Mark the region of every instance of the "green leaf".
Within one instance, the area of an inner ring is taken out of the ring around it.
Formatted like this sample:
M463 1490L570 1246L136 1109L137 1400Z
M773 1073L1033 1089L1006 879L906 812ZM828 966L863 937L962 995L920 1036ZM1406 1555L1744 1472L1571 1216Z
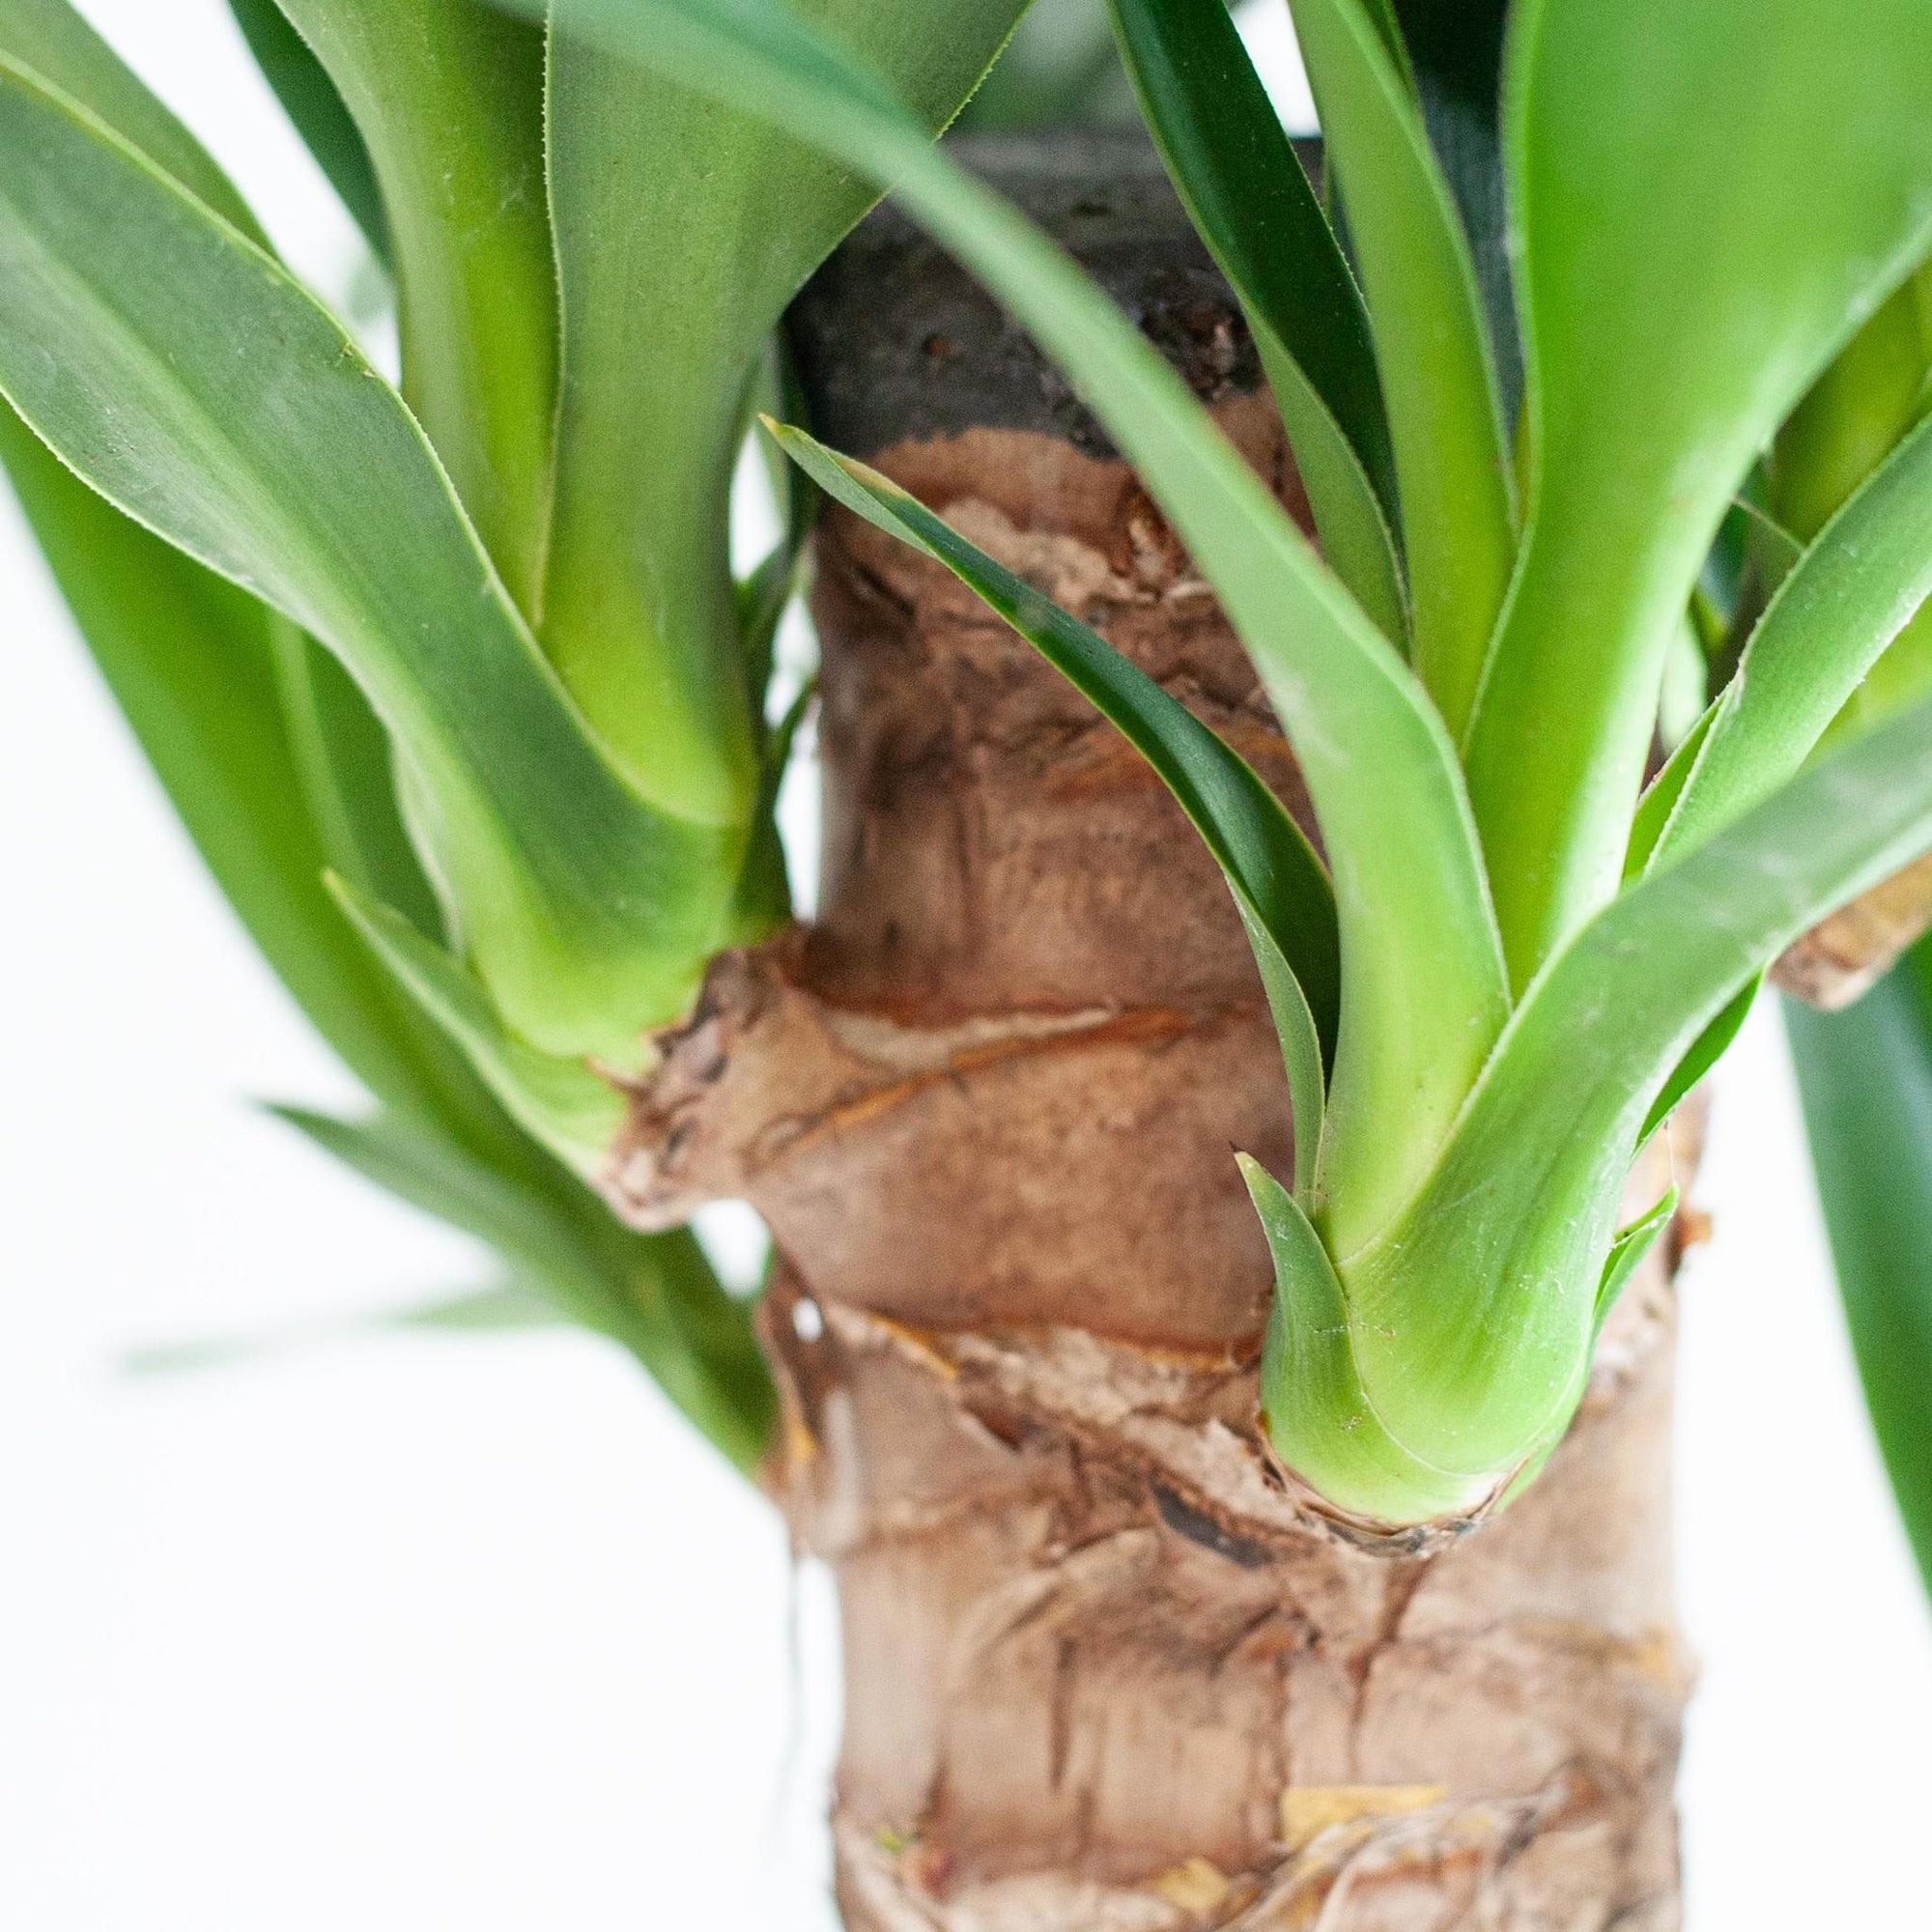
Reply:
M497 1218L460 1208L461 1190L400 1189L429 1210L498 1242L527 1270L555 1267L569 1245L582 1248L571 1310L635 1350L727 1454L749 1468L763 1455L774 1400L748 1328L729 1303L710 1303L690 1256L616 1227L601 1204L516 1131L412 1007L407 1008L322 886L329 856L306 810L298 757L279 710L270 615L250 598L153 536L80 483L9 411L0 411L0 457L98 664L220 888L275 971L327 1041L390 1111L395 1135L445 1150ZM679 1329L642 1323L634 1303L646 1291L690 1322L710 1352L690 1359ZM655 1257L673 1263L667 1283L651 1289ZM738 1348L729 1343L733 1319L745 1332Z
M728 562L729 495L750 394L785 304L876 196L867 185L775 128L620 58L572 29L578 15L568 4L555 9L550 66L547 161L561 287L564 380L557 431L557 496L541 637L584 712L641 787L691 817L742 823L757 791L757 692L749 689ZM954 115L1009 33L1025 0L802 0L803 14L857 38L929 128ZM639 353L639 318L648 318L648 352Z
M1172 371L1093 283L1010 208L937 152L878 77L773 0L569 0L569 17L580 31L768 115L894 191L1037 336L1141 474L1213 586L1254 660L1307 778L1334 875L1348 1009L1331 1086L1323 1153L1328 1238L1345 1252L1395 1210L1427 1167L1506 1015L1502 967L1453 747L1416 680Z
M552 1200L502 1176L417 1124L386 1112L361 1121L346 1121L303 1107L274 1104L268 1111L384 1190L485 1244L522 1268L547 1273L583 1297L583 1305L570 1312L587 1321L600 1311L597 1274L566 1214Z
M384 1310L282 1326L259 1333L218 1335L136 1348L119 1357L119 1368L132 1377L160 1377L232 1368L309 1353L321 1347L402 1331L491 1333L556 1326L562 1320L554 1306L538 1292L511 1279L397 1311Z
M819 692L816 675L806 680L775 725L766 733L761 757L761 777L753 827L738 887L739 903L746 908L743 922L747 927L789 919L792 911L791 887L783 841L778 819L779 801L797 736Z
M0 458L97 663L168 795L239 918L318 1030L369 1090L394 1106L417 1106L430 1078L405 1013L321 885L328 856L306 811L278 701L267 613L253 599L165 545L81 484L9 410L0 410Z
M1435 157L1411 84L1360 0L1291 0L1373 319L1394 447L1413 626L1412 658L1453 735L1460 735L1474 699L1485 655L1516 559L1510 462L1474 266L1451 192Z
M397 908L415 927L440 942L448 936L433 890L408 841L397 802L396 777L388 738L351 678L327 652L277 612L265 612L278 692L296 769L331 868L375 901Z
M0 0L0 56L18 65L87 109L217 214L266 248L267 241L242 196L193 134L138 79L67 0Z
M569 1293L550 1288L553 1302L631 1348L724 1451L748 1468L762 1456L775 1401L743 1313L705 1281L686 1248L617 1228L599 1202L514 1130L412 1008L406 1008L321 884L327 854L305 810L299 763L278 710L270 615L251 599L151 535L80 483L8 412L0 412L0 455L99 667L224 894L304 1010L352 1069L390 1108L392 1145L414 1147L411 1169L420 1174L428 1149L443 1149L441 1184L407 1180L399 1154L375 1177L430 1211L492 1241L526 1273L554 1272L571 1253Z
M1932 1591L1932 947L1921 941L1872 991L1841 1013L1823 1013L1791 1000L1784 1007L1818 1186L1855 1354L1880 1447L1921 1575Z
M1932 266L1922 268L1883 303L1832 361L1779 429L1770 460L1770 493L1781 526L1808 543L1918 420L1925 409L1928 364L1932 364Z
M1615 892L1651 737L1662 658L1739 480L1815 375L1932 245L1932 128L1922 77L1932 70L1932 13L1918 0L1822 8L1810 0L1518 0L1504 115L1527 372L1528 517L1523 555L1465 753L1514 981L1520 986L1571 930Z
M1520 393L1521 370L1507 243L1507 213L1501 155L1500 92L1509 0L1389 0L1430 138L1467 232L1497 369L1505 422L1514 419Z
M1516 1011L1426 1185L1370 1249L1341 1262L1362 1380L1387 1429L1412 1452L1446 1469L1507 1468L1563 1416L1589 1336L1594 1300L1624 1179L1653 1103L1704 1031L1785 945L1826 914L1932 845L1932 702L1923 703L1816 763L1730 826L1641 879L1580 929L1536 980Z
M230 10L258 64L297 130L379 259L386 263L391 259L387 218L368 149L333 81L274 0L229 0Z
M1035 0L1019 20L1010 39L981 84L961 111L958 127L970 130L1048 128L1089 125L1132 123L1133 99L1119 66L1105 0Z
M444 950L429 941L404 915L372 901L332 872L327 881L349 920L409 998L435 1020L515 1122L559 1158L587 1179L603 1164L622 1120L623 1103L615 1088L579 1060L543 1054L509 1035L478 985Z
M887 477L816 442L802 431L768 423L772 435L824 491L865 520L918 549L957 576L1075 685L1132 743L1170 789L1220 865L1244 919L1281 1039L1293 1107L1296 1194L1306 1200L1313 1187L1323 1108L1323 1060L1333 1054L1340 1001L1340 966L1332 889L1320 861L1288 812L1244 761L1158 685L1095 634L973 545Z
M439 1332L482 1333L547 1328L558 1325L562 1318L553 1302L526 1283L513 1278L389 1315L384 1325L391 1328Z
M1785 576L1747 644L1738 671L1714 709L1650 862L1655 866L1767 795L1800 767L1871 668L1932 591L1932 418L1914 431L1845 503Z
M1188 214L1240 300L1286 425L1328 561L1385 635L1402 643L1408 632L1404 589L1392 530L1399 512L1393 458L1369 319L1354 278L1222 0L1110 0L1122 58L1166 167Z
M1722 705L1722 697L1711 703L1681 739L1641 796L1633 822L1624 864L1624 879L1639 877L1652 857L1690 779L1708 733Z
M1638 1144L1647 1140L1714 1066L1734 1042L1753 1006L1762 983L1762 976L1753 977L1725 1008L1709 1023L1675 1068L1653 1102L1637 1136Z
M1617 1233L1605 1265L1595 1302L1594 1331L1600 1334L1604 1324L1629 1282L1677 1210L1679 1195L1674 1185L1644 1214Z
M520 1187L439 1139L387 1116L349 1122L301 1109L277 1108L277 1116L375 1184L486 1242L568 1318L629 1348L690 1420L741 1468L753 1469L766 1451L776 1411L775 1392L752 1329L750 1309L726 1294L689 1231L646 1236L620 1228L594 1196L571 1183L554 1195Z
M1276 1288L1264 1342L1261 1380L1263 1418L1271 1443L1286 1463L1324 1499L1354 1516L1378 1524L1406 1524L1461 1515L1486 1501L1489 1485L1435 1470L1409 1454L1383 1428L1354 1368L1347 1305L1329 1255L1294 1198L1249 1156L1236 1156L1267 1239L1276 1273Z
M184 821L244 925L314 1024L375 1095L509 1169L548 1167L420 1012L401 997L355 938L321 883L331 864L434 933L440 916L397 817L387 740L350 679L290 624L149 532L83 486L9 411L0 411L0 456L92 651ZM240 225L253 225L226 179L135 78L67 10L36 1L4 16L21 47L23 20L39 22L42 65L58 69L68 91L145 152L172 159L177 178Z
M175 545L260 594L329 646L352 671L395 741L415 825L476 969L509 1026L545 1051L635 1060L639 1028L673 1017L690 996L721 915L743 838L659 812L625 785L582 725L511 605L410 414L334 323L274 263L127 148L9 64L0 61L0 389L84 479Z
M421 422L513 599L527 617L538 611L550 515L557 381L556 283L545 193L543 131L544 54L542 31L477 0L280 0L337 89L367 147L385 209L399 301L404 396Z

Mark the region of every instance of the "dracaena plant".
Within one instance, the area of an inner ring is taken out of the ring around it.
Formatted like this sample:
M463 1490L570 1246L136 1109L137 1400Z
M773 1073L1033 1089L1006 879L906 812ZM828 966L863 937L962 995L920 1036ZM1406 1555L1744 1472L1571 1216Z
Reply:
M1124 729L1173 789L1227 873L1278 1026L1294 1120L1293 1174L1243 1166L1278 1271L1262 1378L1265 1426L1282 1460L1338 1511L1385 1526L1464 1517L1508 1499L1548 1455L1577 1406L1600 1324L1671 1204L1618 1226L1637 1150L1731 1039L1769 962L1811 923L1932 844L1932 712L1905 657L1891 701L1860 718L1858 696L1932 583L1932 432L1917 427L1922 355L1883 428L1868 368L1932 243L1932 12L1911 0L1847 10L1733 0L1532 0L1458 10L1372 0L1292 0L1327 143L1325 192L1304 176L1218 0L1112 0L1120 50L1176 185L1245 308L1312 506L1318 551L1128 322L1053 245L935 149L877 66L774 0L571 0L564 17L596 43L768 119L895 193L1037 335L1140 473L1221 599L1295 751L1319 820L1320 855L1235 753L1088 630L883 477L785 427L773 433L826 493L958 574Z
M280 262L239 189L65 0L0 0L0 454L103 671L230 898L280 975L381 1108L367 1121L289 1118L364 1173L491 1243L514 1285L629 1344L700 1427L747 1466L763 1452L774 1405L744 1306L725 1295L691 1236L623 1232L584 1182L618 1124L617 1077L643 1064L649 1031L682 1015L713 952L771 933L789 910L772 810L789 730L767 721L775 627L793 580L802 518L748 582L731 578L726 510L750 407L781 392L767 344L789 296L874 198L869 186L792 138L546 22L462 0L234 0L250 45L394 279L401 379L383 376L346 327ZM930 130L953 114L1010 30L1019 0L822 0L812 17L864 43Z
M1508 1497L1565 1429L1605 1314L1671 1204L1617 1226L1635 1151L1729 1040L1774 953L1812 921L1932 842L1932 732L1914 614L1932 576L1920 265L1932 242L1932 16L1908 0L1840 15L1804 5L1293 0L1329 156L1321 190L1303 175L1218 0L1112 0L1122 63L1189 211L1245 307L1314 514L1312 545L1132 328L1059 253L930 145L1013 24L1013 3L764 0L233 0L247 39L395 282L402 354L395 386L276 259L238 191L61 0L0 0L0 451L103 668L238 910L383 1110L363 1122L293 1118L355 1165L494 1243L514 1279L630 1344L713 1438L749 1463L765 1443L772 1397L747 1324L689 1237L620 1231L588 1189L650 1030L683 1013L712 952L773 931L787 910L771 806L788 732L766 722L773 639L804 521L747 582L730 579L724 514L749 410L781 397L766 341L786 298L879 188L892 188L1038 335L1136 466L1221 597L1285 725L1314 798L1320 852L1234 753L1086 629L889 483L788 428L773 433L825 491L957 572L1123 728L1174 790L1229 876L1279 1030L1295 1129L1293 1173L1244 1169L1279 1270L1262 1387L1276 1450L1336 1510L1383 1525L1465 1516Z

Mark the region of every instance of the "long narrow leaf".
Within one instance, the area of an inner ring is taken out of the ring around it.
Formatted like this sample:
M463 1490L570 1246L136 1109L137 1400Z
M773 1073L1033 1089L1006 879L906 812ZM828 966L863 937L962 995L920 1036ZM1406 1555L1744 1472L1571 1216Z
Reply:
M629 1348L696 1427L744 1470L753 1469L768 1447L777 1404L753 1330L749 1307L726 1294L689 1231L644 1236L617 1227L588 1192L562 1201L535 1199L431 1137L384 1117L351 1122L298 1109L278 1109L281 1118L368 1179L487 1242L566 1317Z
M1026 221L936 151L879 78L773 0L569 0L568 17L580 31L768 115L896 194L1033 330L1145 478L1214 587L1256 663L1307 778L1334 872L1345 979L1345 1018L1333 1079L1323 1156L1335 1223L1363 1237L1401 1204L1431 1158L1507 1013L1501 963L1453 747L1418 683L1171 370L1095 287Z
M1650 1137L1729 1050L1753 1007L1763 980L1755 976L1706 1027L1680 1061L1653 1101L1637 1137L1639 1145Z
M1932 245L1932 128L1922 77L1932 70L1932 11L1917 0L1821 8L1811 0L1518 0L1507 80L1506 136L1527 372L1529 502L1524 553L1465 750L1470 782L1516 983L1615 892L1653 728L1662 664L1722 516L1750 463L1833 354Z
M1513 421L1520 396L1521 367L1507 242L1507 212L1501 152L1501 86L1509 0L1389 0L1430 138L1467 232L1493 352L1505 421Z
M1851 1337L1878 1440L1921 1574L1932 1591L1932 947L1923 941L1869 993L1843 1012L1829 1014L1786 1001L1785 1018L1798 1074L1810 1149Z
M558 424L557 501L541 637L594 726L656 795L701 818L745 815L757 789L757 708L764 695L748 680L727 558L728 502L750 392L783 307L875 197L875 188L778 129L571 34L566 5L551 43L547 155L562 297L564 384ZM802 14L863 38L872 59L931 128L950 121L1010 32L1024 0L801 0Z
M86 108L216 213L265 247L267 241L241 194L188 128L129 71L110 47L67 0L0 0L0 56L16 63Z
M1122 58L1170 176L1194 223L1242 304L1284 420L1328 561L1385 635L1403 642L1408 630L1404 588L1392 533L1400 517L1394 464L1370 323L1356 281L1222 0L1110 0Z
M452 1212L457 1197L403 1190L429 1210L506 1245L520 1261L554 1268L567 1246L582 1250L578 1294L603 1311L591 1324L635 1350L741 1466L762 1455L773 1402L747 1327L740 1351L713 1340L714 1369L682 1359L659 1325L645 1332L630 1309L639 1293L653 1293L703 1333L744 1318L714 1287L723 1309L711 1308L692 1255L616 1227L599 1202L496 1114L495 1104L395 991L323 888L323 868L330 860L304 808L298 758L279 713L270 615L251 598L166 545L83 486L10 412L0 409L0 457L100 669L203 857L254 941L328 1043L391 1113L394 1132L457 1163L509 1219L496 1224Z
M1932 368L1932 263L1920 267L1881 305L1836 354L1780 427L1767 460L1767 497L1780 526L1805 544L1812 540L1925 412L1928 368Z
M985 80L962 109L957 126L967 130L1018 130L1118 124L1132 115L1131 94L1120 70L1105 0L1047 0L1047 4L1029 6Z
M1718 706L1651 860L1655 864L1767 795L1798 769L1881 655L1932 592L1932 419L1907 438L1827 526L1785 577L1746 647L1738 671Z
M1401 493L1402 533L1413 617L1413 661L1454 736L1461 733L1474 698L1486 652L1509 582L1516 552L1508 450L1473 262L1452 195L1430 147L1420 106L1361 0L1293 0L1293 10L1374 321Z
M1588 1338L1591 1308L1626 1172L1643 1123L1666 1080L1720 1011L1800 931L1932 845L1932 702L1925 702L1815 764L1736 822L1630 888L1577 933L1525 994L1425 1188L1370 1251L1341 1259L1364 1382L1390 1432L1441 1467L1484 1468L1559 1417Z
M261 1332L220 1334L188 1340L137 1347L120 1355L117 1365L124 1374L141 1377L174 1376L242 1366L309 1354L320 1348L403 1332L487 1334L557 1327L564 1320L555 1306L539 1292L511 1277L485 1287L462 1291L402 1310L384 1310L279 1325Z
M95 657L183 819L243 923L304 1010L370 1091L399 1114L426 1123L534 1184L548 1168L432 1025L357 946L322 881L330 866L436 934L441 918L399 821L388 740L346 673L288 621L166 544L82 485L10 411L0 412L0 457ZM252 230L252 216L213 161L61 0L14 0L0 18L14 46L28 46L21 22L35 22L42 70L56 69L64 90L235 225Z
M1593 1307L1593 1327L1599 1333L1620 1295L1676 1210L1679 1198L1677 1189L1672 1185L1649 1210L1616 1234L1600 1281Z
M351 678L328 653L279 613L267 613L278 694L300 787L332 870L377 902L393 907L425 936L441 943L448 937L442 912L408 838L399 808L394 761L387 737Z
M744 1309L725 1296L686 1236L644 1236L615 1227L600 1202L517 1129L414 1002L403 1000L323 888L324 866L343 867L435 932L439 917L397 817L386 739L347 676L288 622L129 519L79 481L9 410L0 407L0 457L99 666L227 898L310 1019L386 1109L388 1146L416 1151L384 1177L389 1184L438 1169L446 1180L433 1195L405 1184L406 1197L493 1241L522 1275L546 1278L551 1299L633 1349L727 1454L748 1468L762 1455L774 1401ZM82 51L59 70L66 90L137 144L169 159L183 184L242 225L248 213L211 161L99 43L71 33L41 47ZM574 1286L559 1293L554 1276L573 1255ZM468 1196L446 1183L457 1173L469 1176ZM495 1220L470 1210L487 1198Z
M867 521L919 549L957 576L1072 682L1125 735L1166 783L1219 863L1243 914L1281 1037L1293 1109L1297 1195L1306 1199L1313 1187L1323 1108L1323 1061L1334 1049L1341 988L1333 894L1321 865L1293 820L1244 761L1144 672L1032 586L986 555L887 477L849 458L831 452L799 430L771 425L774 436L823 490Z
M266 612L253 599L159 541L82 485L9 410L0 410L0 458L97 663L167 793L239 918L319 1031L369 1090L397 1107L419 1106L424 1075L414 1041L389 988L322 888L328 858L303 808L293 751L280 715Z
M427 433L513 598L527 617L538 609L550 511L557 370L555 276L544 188L542 33L478 0L279 0L343 97L368 150L382 190L398 287L404 394Z
M509 602L412 417L332 321L269 258L114 138L12 65L0 61L0 389L85 480L182 549L260 593L330 646L351 669L398 743L473 960L510 1024L551 1051L634 1056L637 1027L672 1015L688 997L718 922L716 877L732 873L741 832L692 825L652 808L624 784L582 724Z
M387 217L367 147L331 77L274 0L229 0L230 9L260 69L274 91L290 120L377 256L386 263L390 250Z
M601 1166L621 1122L623 1108L615 1089L579 1060L547 1055L509 1036L479 986L448 953L429 940L400 913L368 899L333 873L327 882L345 914L412 1003L436 1020L512 1118L554 1154L587 1178Z

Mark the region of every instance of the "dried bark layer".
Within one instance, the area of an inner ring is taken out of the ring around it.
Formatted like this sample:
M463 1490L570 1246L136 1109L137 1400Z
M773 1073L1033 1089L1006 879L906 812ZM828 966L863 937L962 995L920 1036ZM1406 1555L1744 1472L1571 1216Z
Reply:
M664 1224L718 1194L752 1199L784 1257L764 1322L787 1402L786 1444L773 1478L802 1543L836 1566L843 1604L848 1708L836 1818L840 1903L853 1932L1177 1932L1185 1927L1376 1932L1657 1932L1677 1922L1672 1781L1686 1672L1670 1622L1667 1512L1672 1236L1614 1317L1582 1416L1539 1485L1474 1534L1367 1538L1325 1520L1273 1463L1256 1427L1256 1367L1269 1266L1229 1150L1286 1167L1288 1100L1261 993L1223 886L1179 812L1111 729L951 579L854 519L830 516L818 539L827 850L819 919L774 949L724 960L636 1103L609 1185L632 1219ZM960 274L889 214L865 227L800 305L795 333L820 433L871 460L1091 622L1242 748L1296 808L1294 770L1245 660L1159 515L1051 373ZM1029 144L994 156L1165 345L1284 502L1301 502L1236 311L1137 142L1088 139L1050 157Z

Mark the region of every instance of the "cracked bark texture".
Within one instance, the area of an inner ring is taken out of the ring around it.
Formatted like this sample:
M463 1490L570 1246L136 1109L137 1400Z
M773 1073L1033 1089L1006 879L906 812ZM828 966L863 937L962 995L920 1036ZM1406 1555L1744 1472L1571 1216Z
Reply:
M1270 1271L1230 1149L1286 1168L1288 1100L1259 986L1223 885L1179 812L1114 731L948 576L850 517L821 525L814 607L823 642L824 877L818 919L769 950L725 957L634 1101L609 1187L630 1219L659 1226L720 1195L751 1199L771 1225L782 1259L763 1317L788 1419L773 1480L801 1544L835 1566L843 1606L848 1705L835 1817L840 1906L853 1932L1658 1932L1678 1922L1672 1784L1687 1673L1670 1616L1667 1500L1674 1229L1612 1319L1581 1416L1545 1476L1511 1511L1474 1529L1378 1538L1328 1520L1271 1461L1256 1428L1256 1365ZM946 259L888 212L869 220L805 294L790 327L817 431L880 467L1090 622L1240 747L1295 810L1305 808L1292 762L1244 658L1160 517L1060 380ZM1163 346L1291 509L1304 510L1239 318L1138 139L1088 136L977 145L979 163L1050 223ZM1645 1202L1695 1157L1684 1132L1632 1185Z

